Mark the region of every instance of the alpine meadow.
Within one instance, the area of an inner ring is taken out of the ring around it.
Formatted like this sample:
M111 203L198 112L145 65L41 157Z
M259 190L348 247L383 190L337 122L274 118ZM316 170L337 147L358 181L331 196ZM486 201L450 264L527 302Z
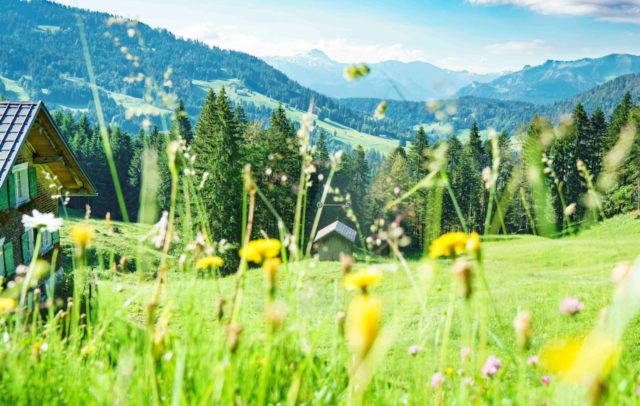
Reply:
M640 405L640 47L640 1L597 0L453 0L378 2L302 1L0 0L0 404L18 405Z

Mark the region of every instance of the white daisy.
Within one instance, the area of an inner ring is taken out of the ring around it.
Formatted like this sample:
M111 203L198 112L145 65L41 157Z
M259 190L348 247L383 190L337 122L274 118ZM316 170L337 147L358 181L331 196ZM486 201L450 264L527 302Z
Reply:
M42 230L46 230L50 232L56 232L61 228L63 220L60 218L56 218L53 213L42 213L34 209L32 212L32 216L26 215L26 214L22 216L22 222L26 230L37 229Z

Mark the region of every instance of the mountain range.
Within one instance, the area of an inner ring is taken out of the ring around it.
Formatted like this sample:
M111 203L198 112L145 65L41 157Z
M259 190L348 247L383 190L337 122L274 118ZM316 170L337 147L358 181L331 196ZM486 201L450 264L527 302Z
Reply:
M408 63L392 60L369 64L371 74L359 81L344 82L343 71L348 64L338 62L332 59L319 49L314 49L308 52L291 57L263 57L265 61L294 80L305 86L332 97L339 98L361 97L416 101L421 101L451 97L461 88L473 82L481 83L490 81L498 77L498 74L476 74L466 71L456 71L440 68L429 63L417 61Z
M550 103L573 97L580 93L623 75L640 72L640 56L627 54L612 54L599 58L588 58L572 61L561 61L549 60L539 66L527 66L519 71L503 75L488 83L475 82L457 91L457 96L472 96L506 100L526 101L536 103Z

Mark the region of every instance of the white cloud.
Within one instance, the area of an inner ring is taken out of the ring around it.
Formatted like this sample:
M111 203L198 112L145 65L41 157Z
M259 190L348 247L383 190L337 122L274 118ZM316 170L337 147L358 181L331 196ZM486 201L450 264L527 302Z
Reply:
M515 53L526 54L531 54L541 50L547 50L551 49L550 45L546 41L539 39L528 41L510 41L486 45L485 50L493 54L511 54Z
M372 63L388 60L396 60L405 62L421 60L426 62L426 56L422 50L410 49L399 43L386 45L356 42L342 38L315 41L303 40L289 40L279 41L240 32L239 28L234 26L221 26L210 23L200 23L177 30L176 34L185 38L197 39L209 45L248 53L259 57L266 56L293 56L314 49L320 49L333 59L340 62L347 63L365 62Z
M615 22L634 23L640 23L640 0L469 0L470 3L480 5L491 5L510 4L528 8L534 11L544 14L554 14L584 16L592 16L599 20Z

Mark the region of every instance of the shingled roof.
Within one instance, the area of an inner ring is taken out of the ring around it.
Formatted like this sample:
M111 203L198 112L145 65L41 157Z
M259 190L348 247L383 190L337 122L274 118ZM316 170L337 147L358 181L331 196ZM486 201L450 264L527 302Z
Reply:
M58 178L64 189L72 195L95 195L95 188L80 166L79 162L56 127L50 114L42 102L21 102L1 101L0 106L0 186L4 184L17 158L22 147L28 139L37 159L36 163L47 164L49 168Z
M316 242L328 236L333 233L336 233L349 241L354 242L356 238L356 230L353 229L344 224L339 221L335 221L329 225L318 231L318 232L314 240Z

